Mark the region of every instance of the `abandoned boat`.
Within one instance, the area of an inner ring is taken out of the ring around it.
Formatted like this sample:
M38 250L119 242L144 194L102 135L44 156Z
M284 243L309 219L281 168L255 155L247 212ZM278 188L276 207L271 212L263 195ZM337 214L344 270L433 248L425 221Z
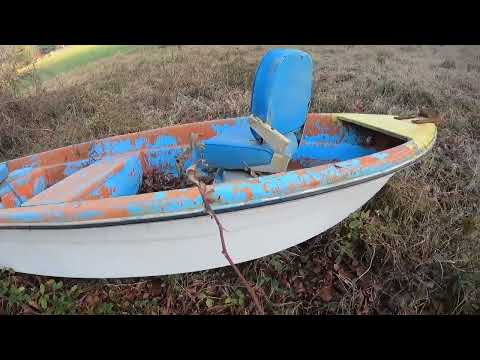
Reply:
M335 225L360 207L382 188L394 173L414 163L430 150L436 138L436 125L416 119L398 119L391 115L309 113L313 72L312 59L306 52L290 49L275 49L266 53L257 69L252 91L251 112L248 116L192 123L111 137L57 149L0 163L0 267L12 268L16 271L42 275L83 278L139 277L189 272L225 266L229 264L222 254L216 223L206 213L198 188L190 183L178 189L141 193L142 184L154 170L177 179L184 179L186 171L194 165L197 172L208 184L208 201L226 229L225 236L229 252L236 264L271 254L301 243Z

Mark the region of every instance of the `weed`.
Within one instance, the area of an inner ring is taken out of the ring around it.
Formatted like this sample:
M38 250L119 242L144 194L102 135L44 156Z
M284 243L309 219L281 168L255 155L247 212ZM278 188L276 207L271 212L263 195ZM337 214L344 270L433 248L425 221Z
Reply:
M446 69L455 69L456 67L455 61L454 61L450 59L445 59L444 61L440 63L439 67Z

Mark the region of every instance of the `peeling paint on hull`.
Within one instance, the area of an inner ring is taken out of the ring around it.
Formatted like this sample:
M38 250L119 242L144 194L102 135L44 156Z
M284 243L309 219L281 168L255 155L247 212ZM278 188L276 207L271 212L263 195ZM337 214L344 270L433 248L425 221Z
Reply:
M195 187L137 195L141 174L157 167L178 177L177 158L187 156L182 171L193 161L188 156L189 135L194 131L202 141L229 133L249 131L247 117L231 119L204 122L123 135L68 147L9 161L0 165L2 179L0 185L0 267L10 267L17 271L41 275L84 278L110 278L164 275L210 269L228 265L221 252L216 225L205 213L199 192ZM412 164L429 151L435 140L437 129L430 124L419 125L400 123L387 115L343 114L309 114L300 143L287 172L211 185L210 199L224 226L229 230L226 234L229 250L236 263L262 257L301 243L335 225L361 206L380 190L394 173Z
M211 269L228 265L222 254L216 225L207 215L174 220L114 226L63 230L53 229L33 230L2 230L0 237L0 264L20 272L42 275L79 278L119 278L167 275ZM335 225L360 207L385 185L390 175L366 183L319 195L276 204L220 214L220 220L228 230L225 235L230 253L237 264L281 251L305 241Z
M7 162L9 175L0 188L0 195L4 209L0 209L0 238L2 228L13 227L63 227L113 225L128 222L156 221L203 214L203 206L199 192L195 187L155 193L137 194L140 174L159 166L177 176L175 161L189 146L189 134L196 133L201 140L211 139L229 132L249 131L247 117L236 118L196 123L124 135L54 150ZM292 160L294 170L241 181L213 184L210 198L213 208L218 211L234 211L248 207L260 206L330 191L388 174L415 161L430 149L435 139L435 132L430 137L430 142L417 143L414 137L401 140L385 135L389 127L399 127L398 133L415 134L429 128L430 124L415 125L399 124L392 116L372 115L364 117L369 127L378 127L376 132L357 127L363 120L355 114L309 114L299 147ZM357 123L356 128L341 119L350 117ZM109 172L99 178L93 175L107 168ZM54 196L47 196L55 190L59 192Z

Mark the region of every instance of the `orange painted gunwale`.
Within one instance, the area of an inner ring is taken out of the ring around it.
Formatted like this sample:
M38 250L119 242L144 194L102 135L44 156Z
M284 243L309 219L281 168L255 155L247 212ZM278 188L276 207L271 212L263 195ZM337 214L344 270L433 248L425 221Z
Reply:
M360 176L367 170L382 165L400 166L413 160L421 155L415 144L410 141L405 144L383 151L383 160L374 154L358 158L361 168L353 169L341 166L343 162L335 164L337 172L332 175L327 174L327 170L331 170L332 164L319 165L315 167L290 171L285 174L275 174L241 182L235 183L231 193L245 194L244 199L227 205L233 207L263 200L268 200L268 195L263 199L252 192L252 185L259 184L261 178L262 182L261 186L265 191L269 190L272 196L287 196L306 191L311 191L321 187L335 186L345 181L350 181L349 177ZM179 204L177 213L194 212L202 209L203 205L198 190L193 188L166 191L160 203L157 197L159 193L144 194L98 200L91 200L52 205L43 205L35 206L35 212L41 220L31 223L93 223L107 221L118 221L137 217L130 210L131 206L148 209L154 201L163 205L163 211L161 206L154 211L143 213L140 217L157 216L171 216L174 212L166 210L172 202ZM134 139L140 136L172 135L168 132L171 127L113 137L107 139ZM32 213L32 208L20 208L0 210L0 226L23 222L17 220L13 220L7 216L9 212L26 213ZM285 191L275 193L275 181L287 174L292 174L303 180L299 183L288 184ZM193 126L189 124L182 125L184 130L193 129L200 132L202 128L215 124L229 123L235 119L225 119L200 123ZM333 114L310 114L307 120L307 125L319 118L326 122L328 117L332 118ZM223 206L219 200L223 194L216 192L217 186L212 186L213 191L211 195L212 205ZM94 217L87 220L82 220L82 213L96 213ZM184 203L192 204L191 208L181 208ZM185 136L179 138L186 144L189 138ZM214 136L208 132L204 132L201 137ZM318 181L318 175L327 180ZM58 157L49 157L56 160ZM85 143L91 144L96 142Z

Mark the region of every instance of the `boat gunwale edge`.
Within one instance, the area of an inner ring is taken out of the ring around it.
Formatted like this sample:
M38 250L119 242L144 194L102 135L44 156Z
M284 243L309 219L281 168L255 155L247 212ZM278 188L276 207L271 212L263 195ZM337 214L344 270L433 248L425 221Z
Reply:
M326 193L354 186L381 178L397 172L412 165L428 154L433 147L437 137L437 131L436 131L428 147L409 160L385 170L370 175L362 176L334 185L322 188L310 189L293 194L275 198L271 198L260 202L221 207L215 209L215 213L219 214L244 210L286 202L293 201ZM83 229L103 227L133 225L136 224L177 220L209 215L203 210L191 210L187 212L161 216L155 215L143 215L145 216L101 220L63 223L44 223L0 224L0 230L48 230ZM403 145L410 144L411 140Z

